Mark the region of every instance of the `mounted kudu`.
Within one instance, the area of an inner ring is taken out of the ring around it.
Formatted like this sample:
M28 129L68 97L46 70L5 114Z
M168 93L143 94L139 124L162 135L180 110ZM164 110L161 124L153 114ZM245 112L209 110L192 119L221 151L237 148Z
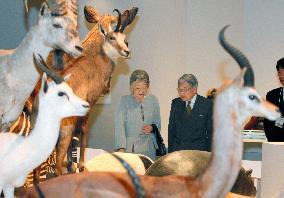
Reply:
M226 27L221 30L219 36L219 40L224 49L237 61L242 70L241 74L231 83L223 86L219 91L215 99L214 110L214 127L212 151L210 162L204 173L196 177L176 176L153 177L151 176L139 176L146 194L145 197L161 197L166 198L170 197L195 198L218 198L225 197L233 185L235 181L241 166L243 144L242 143L241 130L243 125L247 118L253 115L258 116L263 116L269 119L274 120L280 116L279 110L273 105L263 100L253 87L254 83L253 71L247 58L237 49L225 41L224 34ZM134 188L130 180L126 174L112 173L107 172L101 173L96 172L92 173L83 173L58 177L39 184L39 187L45 196L61 197L68 195L68 197L77 197L80 195L87 195L91 197L135 197ZM37 193L34 189L30 191L30 195Z

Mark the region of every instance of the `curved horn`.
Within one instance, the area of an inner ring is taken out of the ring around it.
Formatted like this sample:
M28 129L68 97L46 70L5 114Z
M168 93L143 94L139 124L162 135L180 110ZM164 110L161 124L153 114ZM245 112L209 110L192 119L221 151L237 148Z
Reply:
M239 50L228 43L225 38L224 34L225 30L230 26L228 25L224 27L223 27L221 31L219 33L219 42L224 49L234 58L239 65L241 69L246 68L247 68L244 78L244 86L253 87L254 85L254 74L251 66L248 60L244 54Z
M69 14L71 18L72 18L74 22L76 27L77 27L77 26L78 10L77 12L78 8L78 4L77 0L67 0L66 4L67 2L66 8L67 6L67 12L70 12L70 14Z
M130 15L129 10L127 10L127 15L128 13L127 17L124 22L120 30L120 31L122 34L124 30L128 24L128 22Z
M51 11L52 15L57 16L65 15L67 11L66 4L66 0L47 0L48 5Z
M121 25L121 14L119 10L118 9L114 9L113 12L115 12L115 10L118 14L118 22L116 27L114 31L114 32L118 32Z
M44 60L40 54L37 55L39 58L36 57L34 53L33 55L33 58L36 65L39 69L40 70L43 72L45 72L48 76L52 78L56 84L59 84L63 82L64 80L63 78L58 75L54 72L49 69L46 64Z

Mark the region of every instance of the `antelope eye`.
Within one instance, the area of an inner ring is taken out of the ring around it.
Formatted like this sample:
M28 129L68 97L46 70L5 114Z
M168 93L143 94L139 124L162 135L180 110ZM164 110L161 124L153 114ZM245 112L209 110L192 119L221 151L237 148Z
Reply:
M61 96L67 95L63 92L58 92L58 96L63 97Z
M260 102L259 98L254 95L249 95L249 99L251 100L255 100L259 102Z
M115 37L111 36L110 35L110 40L115 40Z
M59 24L53 24L53 28L54 27L58 29L63 27Z

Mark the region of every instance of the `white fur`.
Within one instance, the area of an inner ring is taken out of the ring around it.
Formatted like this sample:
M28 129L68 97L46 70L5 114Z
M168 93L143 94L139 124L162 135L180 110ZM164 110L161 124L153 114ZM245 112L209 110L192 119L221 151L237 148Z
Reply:
M42 163L50 155L54 148L59 135L60 122L62 118L72 116L82 116L86 114L89 109L88 107L88 103L76 96L74 94L71 88L64 82L58 85L53 82L48 84L48 88L46 93L41 89L39 97L39 111L36 123L34 128L29 136L25 137L12 133L0 133L0 168L0 194L3 189L6 198L10 198L14 197L14 187L18 187L23 185L28 173ZM64 92L68 96L59 96L58 92ZM43 77L42 84L47 80L45 74Z
M74 26L73 21L68 18L68 15L57 17L52 16L50 10L44 2L39 15L39 22L27 34L19 46L14 50L4 50L0 51L0 90L1 94L0 107L0 128L7 130L7 129L11 122L15 121L21 113L25 102L35 86L39 78L39 75L35 68L33 61L33 53L42 55L45 61L49 52L54 48L61 48L66 52L73 56L79 56L81 53L74 46L81 46L81 44L78 36L70 35L70 31ZM63 28L54 28L54 24L61 25Z

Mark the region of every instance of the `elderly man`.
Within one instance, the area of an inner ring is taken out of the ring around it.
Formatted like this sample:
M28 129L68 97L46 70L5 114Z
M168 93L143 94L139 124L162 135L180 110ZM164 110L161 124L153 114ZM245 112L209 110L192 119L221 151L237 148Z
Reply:
M180 150L200 150L209 151L211 150L212 134L212 114L213 108L212 101L204 97L197 94L198 82L195 76L191 74L184 74L178 81L178 90L179 97L172 100L169 122L168 129L168 148L169 152Z

